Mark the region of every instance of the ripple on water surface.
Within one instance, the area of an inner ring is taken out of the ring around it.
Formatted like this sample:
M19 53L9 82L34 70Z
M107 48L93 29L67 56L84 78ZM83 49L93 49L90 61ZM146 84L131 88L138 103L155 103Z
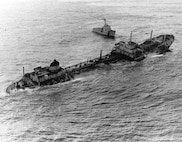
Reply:
M0 141L7 142L16 142L29 141L44 142L77 141L149 141L153 142L164 141L182 141L181 136L182 127L181 116L182 107L181 103L182 99L181 94L182 83L181 48L181 9L179 0L153 1L143 1L139 2L134 0L125 1L106 1L70 2L42 0L36 1L32 0L29 2L17 1L8 3L4 2L0 12L1 19L0 26L1 33L0 38L0 78ZM171 47L172 51L163 55L159 55L151 54L144 60L140 62L120 62L109 65L101 65L96 69L82 74L78 76L72 81L60 84L21 91L10 94L5 93L6 87L12 82L21 78L22 74L22 67L24 66L26 72L31 72L34 67L39 66L47 66L54 59L60 60L60 65L64 67L99 56L100 50L103 50L103 54L110 52L114 44L121 40L129 40L129 34L133 30L133 41L140 42L149 37L151 30L154 30L154 36L162 33L175 34L175 41ZM104 38L91 32L92 28L104 25L101 20L103 16L117 33L116 38L112 39Z

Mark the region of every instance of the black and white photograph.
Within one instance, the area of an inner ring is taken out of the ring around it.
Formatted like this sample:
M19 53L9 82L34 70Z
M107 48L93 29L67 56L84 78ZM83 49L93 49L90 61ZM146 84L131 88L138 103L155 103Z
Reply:
M0 142L182 142L182 25L182 0L0 0Z

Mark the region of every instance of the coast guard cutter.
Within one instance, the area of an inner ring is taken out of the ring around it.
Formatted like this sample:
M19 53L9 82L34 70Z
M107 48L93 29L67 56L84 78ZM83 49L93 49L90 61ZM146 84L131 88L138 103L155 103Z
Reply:
M115 32L117 31L112 30L110 26L110 24L109 26L106 22L106 19L102 19L104 20L104 26L100 28L101 27L95 28L93 28L93 32L101 35L114 38L115 36Z

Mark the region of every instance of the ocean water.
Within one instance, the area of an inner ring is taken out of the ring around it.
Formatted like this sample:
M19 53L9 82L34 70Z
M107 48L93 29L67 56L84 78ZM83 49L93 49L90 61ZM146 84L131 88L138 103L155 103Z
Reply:
M137 142L182 142L182 40L182 2L179 0L113 0L94 0L84 1L68 0L2 0L0 3L0 115L0 142ZM128 41L131 30L133 33L133 41L140 43L149 37L152 29L154 37L161 34L173 34L175 37L175 41L170 48L172 52L169 52L164 55L149 54L147 58L140 62L118 62L114 64L100 66L96 69L79 75L72 81L61 84L16 92L10 94L6 94L5 89L11 83L20 79L22 75L22 67L25 67L25 72L31 72L36 66L48 66L54 58L58 60L63 68L92 58L98 57L100 50L103 50L103 55L109 53L116 42L121 40ZM103 25L102 18L106 18L112 29L116 30L116 39L110 39L102 37L91 32L93 27L99 27Z

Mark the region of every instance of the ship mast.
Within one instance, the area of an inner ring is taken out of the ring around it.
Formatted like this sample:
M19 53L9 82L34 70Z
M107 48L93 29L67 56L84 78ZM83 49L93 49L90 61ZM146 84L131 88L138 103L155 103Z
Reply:
M102 50L100 50L100 61L102 58Z
M132 40L132 31L130 34L130 44Z
M104 23L106 26L106 19L104 17L103 21L104 19Z
M23 76L25 73L24 67L23 66Z
M150 41L152 38L153 30L152 29L150 36Z

